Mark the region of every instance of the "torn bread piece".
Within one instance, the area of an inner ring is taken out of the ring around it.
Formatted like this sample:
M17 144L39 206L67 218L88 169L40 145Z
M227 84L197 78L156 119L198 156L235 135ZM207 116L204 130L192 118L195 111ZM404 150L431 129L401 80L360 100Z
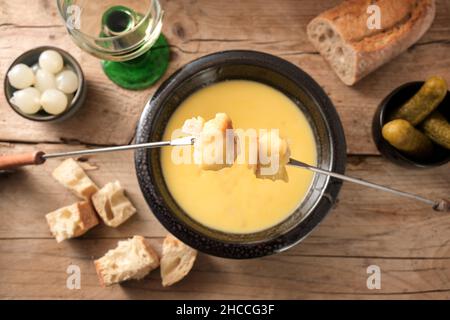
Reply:
M192 268L197 256L197 251L186 245L169 233L164 240L163 244L161 262L161 268L162 286L169 286L177 282L178 282L186 276Z
M183 133L197 137L201 134L205 121L202 117L198 116L187 120L184 123L181 130Z
M86 174L78 162L71 158L69 158L61 163L57 168L53 171L52 176L65 187L69 189L76 195L81 198L85 200L89 200L94 193L98 191L98 188L95 184Z
M99 223L98 219L94 210L89 201L83 201L85 202L80 202L61 208L46 215L47 222L53 235L58 243L64 240L80 236Z
M159 266L159 258L154 250L146 241L143 236L134 236L133 238L123 241L119 241L117 247L108 251L104 256L94 261L95 266L100 282L102 286L108 286L128 280L133 279L139 280L146 276L149 272L155 269Z
M182 128L182 132L192 135L196 137L194 144L194 163L198 165L203 170L219 170L232 165L235 158L235 145L232 122L229 116L224 113L217 113L213 119L205 122L203 118L199 117L186 120Z
M102 188L92 195L92 202L97 212L104 222L107 225L111 227L117 227L123 223L136 213L136 209L125 195L124 191L118 180L107 184Z
M289 161L291 153L287 140L280 137L277 129L269 132L265 132L260 135L258 139L258 165L256 171L256 176L259 178L275 180L282 180L288 183L288 176L286 166Z

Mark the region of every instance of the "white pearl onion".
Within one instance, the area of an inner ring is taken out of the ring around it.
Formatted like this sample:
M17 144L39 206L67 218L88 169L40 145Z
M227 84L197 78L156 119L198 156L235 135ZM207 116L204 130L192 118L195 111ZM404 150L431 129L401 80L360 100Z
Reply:
M48 89L55 89L56 87L56 81L55 76L51 73L45 70L41 69L39 69L36 74L36 79L35 86L39 91L43 92Z
M27 114L34 114L38 112L41 108L40 99L41 94L40 91L33 87L29 87L21 90L15 91L10 101L13 104L19 108L23 112Z
M31 66L31 68L34 74L36 75L36 74L39 69L39 65L40 64L36 63L35 64Z
M54 74L59 73L62 69L64 64L62 56L56 51L54 50L47 50L43 52L42 52L39 58L39 66L43 69Z
M14 66L13 66L9 72L8 73L8 78L9 82L14 88L19 89L23 89L28 87L34 84L35 80L35 77L33 72L30 67L24 64L18 64Z
M78 78L76 74L71 70L64 70L58 74L56 78L56 87L63 92L69 94L75 92L78 88Z
M43 108L46 112L50 114L55 115L62 113L67 108L68 102L67 96L62 92L56 89L48 89L42 93L41 98L41 103Z

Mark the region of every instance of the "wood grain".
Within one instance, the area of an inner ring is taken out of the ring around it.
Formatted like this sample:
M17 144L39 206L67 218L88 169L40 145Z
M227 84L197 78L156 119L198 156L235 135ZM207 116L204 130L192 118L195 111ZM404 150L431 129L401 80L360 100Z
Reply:
M0 299L41 299L45 298L66 299L216 299L316 299L321 298L354 299L450 299L450 220L448 215L436 213L423 204L345 183L336 206L307 239L284 253L256 260L239 261L227 260L200 254L192 272L180 284L163 289L157 269L142 281L132 281L109 288L100 288L92 262L121 240L136 234L144 235L159 250L163 238L167 232L152 215L139 189L134 169L133 152L91 156L80 159L93 168L87 172L98 185L118 179L139 212L117 230L101 224L82 237L58 244L50 235L44 214L78 200L51 177L51 172L62 160L50 160L40 166L31 166L6 174L0 174ZM349 155L347 174L433 198L449 197L450 184L449 165L429 170L408 170L394 165L379 157L371 138L370 130L373 113L382 98L400 84L438 74L450 81L450 1L437 0L438 14L432 27L418 43L396 59L351 88L343 85L306 39L305 29L308 22L320 12L337 4L341 0L225 1L167 1L161 1L166 12L163 30L171 45L171 64L165 78L184 64L203 55L221 50L242 49L265 51L287 59L312 75L331 97L340 115L345 128ZM58 124L33 122L22 119L8 107L4 95L0 95L0 155L41 150L48 152L72 150L99 145L129 144L133 139L136 123L146 102L158 86L142 91L126 91L112 84L102 72L99 61L78 49L67 34L58 16L54 0L22 1L0 0L0 74L2 78L14 58L26 50L41 45L55 45L70 52L81 64L88 80L88 97L85 105L74 118ZM382 290L370 290L366 288L367 270L368 265L379 265L382 273ZM81 266L81 290L66 289L67 267L72 264Z
M446 215L438 214L420 203L400 200L396 197L350 184L345 184L336 207L322 223L306 240L283 254L252 261L232 261L201 255L193 271L186 280L171 288L162 288L157 270L141 282L131 282L112 288L102 289L98 285L92 261L114 246L118 240L137 234L144 235L160 250L161 240L167 233L150 212L139 190L134 172L132 152L93 156L82 159L98 169L87 172L99 186L115 179L120 180L138 210L137 215L118 229L98 226L84 236L58 245L50 235L44 217L45 213L76 201L75 197L50 177L52 170L61 160L50 160L40 167L28 167L0 178L0 240L0 298L79 298L83 299L102 298L178 299L195 298L259 298L263 299L284 298L441 298L450 298L450 250L448 237L450 221ZM348 174L390 185L399 189L420 193L429 197L445 197L450 189L449 166L414 173L393 165L378 157L365 157L353 156L349 158ZM74 150L81 146L12 144L0 146L0 153L29 151L37 149L49 152L59 150ZM65 286L67 275L65 271L69 264L79 265L82 271L82 290L68 290ZM366 268L373 264L380 266L382 273L382 290L369 291L365 284L367 279Z
M305 30L307 23L321 11L334 5L340 1L279 1L273 2L261 0L235 1L203 1L162 1L166 13L163 30L171 45L172 59L167 76L189 61L212 52L233 49L247 49L263 51L283 57L307 71L327 92L336 106L344 125L348 142L348 152L352 154L378 154L371 138L371 117L382 98L399 85L409 81L423 79L433 74L438 74L450 81L450 26L448 22L450 15L450 7L447 0L437 0L438 13L432 28L417 45L352 88L347 87L341 83L324 61L307 40ZM9 108L4 97L0 95L0 141L29 141L42 142L79 141L92 144L127 144L133 137L136 123L145 104L158 85L143 91L134 92L121 89L107 80L101 69L99 61L78 49L67 34L57 13L55 3L49 0L31 1L12 1L0 0L0 74L4 74L13 59L25 50L40 45L55 45L72 53L81 63L89 84L89 91L86 104L74 118L59 124L49 124L35 123L22 119Z
M423 299L437 298L450 299L450 259L417 259L413 258L397 259L378 258L305 256L288 254L281 254L256 260L226 260L200 254L192 271L183 281L169 288L162 288L159 269L140 281L132 281L108 288L100 288L93 264L93 260L101 256L109 249L116 246L116 239L80 239L58 244L52 239L43 239L30 241L25 239L0 240L0 298L53 299L131 299L298 299L349 298L362 299L366 298ZM382 273L381 290L370 290L366 288L367 267L371 265L379 265ZM66 288L67 275L66 270L69 265L78 265L81 270L81 290L70 290ZM160 247L161 239L148 239L156 247Z

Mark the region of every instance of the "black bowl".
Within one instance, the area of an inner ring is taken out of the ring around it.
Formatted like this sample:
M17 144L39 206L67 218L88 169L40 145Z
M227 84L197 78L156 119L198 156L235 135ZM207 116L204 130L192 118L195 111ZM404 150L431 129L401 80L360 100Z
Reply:
M405 103L417 93L425 82L422 81L407 83L399 87L392 92L381 102L374 116L372 124L372 133L375 144L382 155L392 162L405 167L414 168L431 168L443 165L450 161L450 151L442 147L435 145L434 151L431 157L424 159L420 159L414 158L398 150L382 137L382 128L388 121L389 117L394 111ZM445 98L438 108L439 111L450 120L450 93L447 93Z
M59 48L50 46L41 46L25 52L15 59L6 72L4 80L4 92L9 105L18 114L26 119L41 122L48 122L50 121L57 122L65 120L73 116L81 107L86 99L87 87L83 72L79 64L74 57L67 52ZM10 98L17 89L13 88L9 83L7 75L11 68L17 64L22 63L31 67L38 62L40 54L46 50L54 50L61 54L65 66L69 66L77 74L79 83L78 88L74 95L72 100L66 110L60 114L56 115L52 115L47 113L42 110L35 114L26 114L10 102Z
M318 165L323 168L341 173L345 172L346 156L346 144L343 129L336 110L327 96L318 84L309 76L293 64L269 54L251 51L225 51L203 57L188 64L179 70L163 83L148 103L144 110L137 128L136 143L142 143L161 140L168 120L179 105L191 94L197 90L213 83L234 79L243 79L261 82L279 90L291 98L307 117L314 131L317 145ZM322 175L315 175L312 185L307 196L294 213L284 221L270 229L250 234L234 234L217 231L204 226L189 217L172 197L165 183L161 169L159 149L140 150L135 153L135 164L140 187L148 204L159 221L178 238L192 247L206 253L222 257L239 259L260 257L282 251L289 248L304 239L319 223L333 206L341 186L341 182Z

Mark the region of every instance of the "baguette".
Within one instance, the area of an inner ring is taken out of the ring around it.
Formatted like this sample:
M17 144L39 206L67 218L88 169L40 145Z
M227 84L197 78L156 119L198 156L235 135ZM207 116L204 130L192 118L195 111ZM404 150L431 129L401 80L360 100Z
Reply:
M76 195L82 199L89 200L94 193L98 191L98 188L92 180L87 176L85 172L81 167L75 160L70 158L64 161L53 171L52 176L65 187L72 191Z
M118 181L107 184L92 196L92 202L97 212L104 222L107 225L111 227L117 227L130 218L136 211L135 207L131 203L124 193L124 190Z
M47 222L53 235L58 243L64 240L80 236L99 223L96 215L89 201L83 201L85 202L80 202L61 208L46 215Z
M150 245L145 240L142 236L134 236L134 237L125 241L119 241L117 247L108 251L104 256L94 262L96 270L100 283L103 287L128 280L133 279L139 280L146 276L149 272L155 269L159 266L159 257Z
M434 0L348 0L335 7L321 14L310 22L307 28L307 33L310 40L320 53L330 64L341 80L347 85L351 86L367 75L403 52L420 39L429 28L434 20L436 9ZM367 23L369 16L367 12L369 5L378 5L381 11L381 29L369 29Z
M188 246L170 234L169 233L164 240L163 244L161 262L161 268L162 286L169 286L177 282L178 282L186 276L192 268L197 256L197 251Z

